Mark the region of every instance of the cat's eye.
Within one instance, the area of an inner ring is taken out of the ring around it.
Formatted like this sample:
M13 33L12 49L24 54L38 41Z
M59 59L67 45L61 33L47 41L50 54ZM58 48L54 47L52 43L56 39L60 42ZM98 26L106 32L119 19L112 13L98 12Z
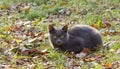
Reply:
M64 36L61 36L61 38L64 38Z
M54 36L53 34L53 38L56 38L55 34Z

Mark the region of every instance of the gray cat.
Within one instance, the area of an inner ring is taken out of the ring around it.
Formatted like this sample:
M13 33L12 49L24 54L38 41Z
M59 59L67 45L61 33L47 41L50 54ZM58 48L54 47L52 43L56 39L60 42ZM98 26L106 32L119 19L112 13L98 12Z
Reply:
M54 48L58 48L60 50L70 52L78 53L82 52L84 48L86 48L90 50L94 50L95 49L99 46L102 46L102 38L100 32L96 29L90 26L84 25L78 25L74 26L69 29L68 30L68 25L63 26L65 27L59 28L54 28L54 27L53 25L49 25L49 28L50 40Z

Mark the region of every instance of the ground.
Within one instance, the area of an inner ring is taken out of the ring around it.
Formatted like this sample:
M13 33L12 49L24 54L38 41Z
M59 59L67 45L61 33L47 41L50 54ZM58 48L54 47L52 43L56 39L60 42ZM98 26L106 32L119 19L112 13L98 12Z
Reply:
M16 0L18 1L10 0L0 0L0 56L0 69L27 69L25 68L34 69L120 69L120 17L120 0ZM99 50L89 54L86 56L82 58L77 58L76 59L75 54L71 53L71 54L61 52L56 50L51 47L48 37L49 37L48 30L48 25L51 24L51 23L61 27L61 26L65 24L69 24L69 28L70 27L76 24L82 24L89 25L96 28L97 29L102 33L103 43L103 47Z

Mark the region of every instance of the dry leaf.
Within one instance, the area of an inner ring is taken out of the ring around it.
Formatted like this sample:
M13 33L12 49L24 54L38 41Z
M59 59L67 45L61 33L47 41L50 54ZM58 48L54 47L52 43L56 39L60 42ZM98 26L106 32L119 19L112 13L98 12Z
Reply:
M0 52L4 52L4 48L1 48L0 46Z
M23 28L19 26L15 26L14 29L14 31L21 31L22 29Z
M90 49L86 48L84 48L82 52L85 53L90 53Z
M10 27L6 27L5 29L7 32L12 30L11 29Z
M90 58L85 59L85 61L90 62L95 60L96 59L92 57Z
M114 53L116 51L114 49L110 49L109 52Z
M4 3L1 5L1 9L7 9L7 5Z
M104 28L110 28L111 26L111 24L107 22L103 24L104 26Z
M101 58L106 56L103 54L97 54L95 57L96 59Z
M77 59L78 58L82 58L86 56L88 54L86 53L82 52L78 54L76 54Z
M40 53L38 49L35 48L30 50L28 49L27 49L21 52L21 54L26 56L30 55L33 56L37 54L38 53Z
M30 5L22 7L21 8L21 12L24 13L28 13L30 11L31 7Z
M115 54L120 54L120 49L118 49Z
M107 36L109 33L109 31L106 31L102 34L105 36Z
M15 38L14 41L18 43L22 42L22 40Z
M63 2L59 5L63 6L68 4L68 2Z
M96 24L95 23L91 25L93 27L97 29L100 29L100 27Z
M44 55L48 53L48 51L49 50L45 49L41 51L40 54Z
M74 52L69 52L71 53L67 54L67 57L72 58L76 57L75 56Z
M112 69L112 64L108 63L105 63L104 67L105 65L105 68L110 69Z

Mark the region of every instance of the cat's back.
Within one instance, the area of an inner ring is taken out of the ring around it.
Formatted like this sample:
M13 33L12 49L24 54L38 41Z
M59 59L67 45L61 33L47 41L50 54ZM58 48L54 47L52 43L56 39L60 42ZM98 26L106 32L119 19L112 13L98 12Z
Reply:
M84 43L84 46L90 49L91 49L95 46L100 45L102 45L102 37L100 32L96 29L90 26L86 25L78 25L74 26L69 29L68 34L72 37L70 37L72 41L73 39L78 41ZM77 38L77 39L76 40L76 38Z
M100 34L100 32L96 29L90 26L86 25L76 25L72 27L71 27L68 32L70 35L74 35L77 36L82 35L80 36L85 35L87 35L85 36L92 34Z

